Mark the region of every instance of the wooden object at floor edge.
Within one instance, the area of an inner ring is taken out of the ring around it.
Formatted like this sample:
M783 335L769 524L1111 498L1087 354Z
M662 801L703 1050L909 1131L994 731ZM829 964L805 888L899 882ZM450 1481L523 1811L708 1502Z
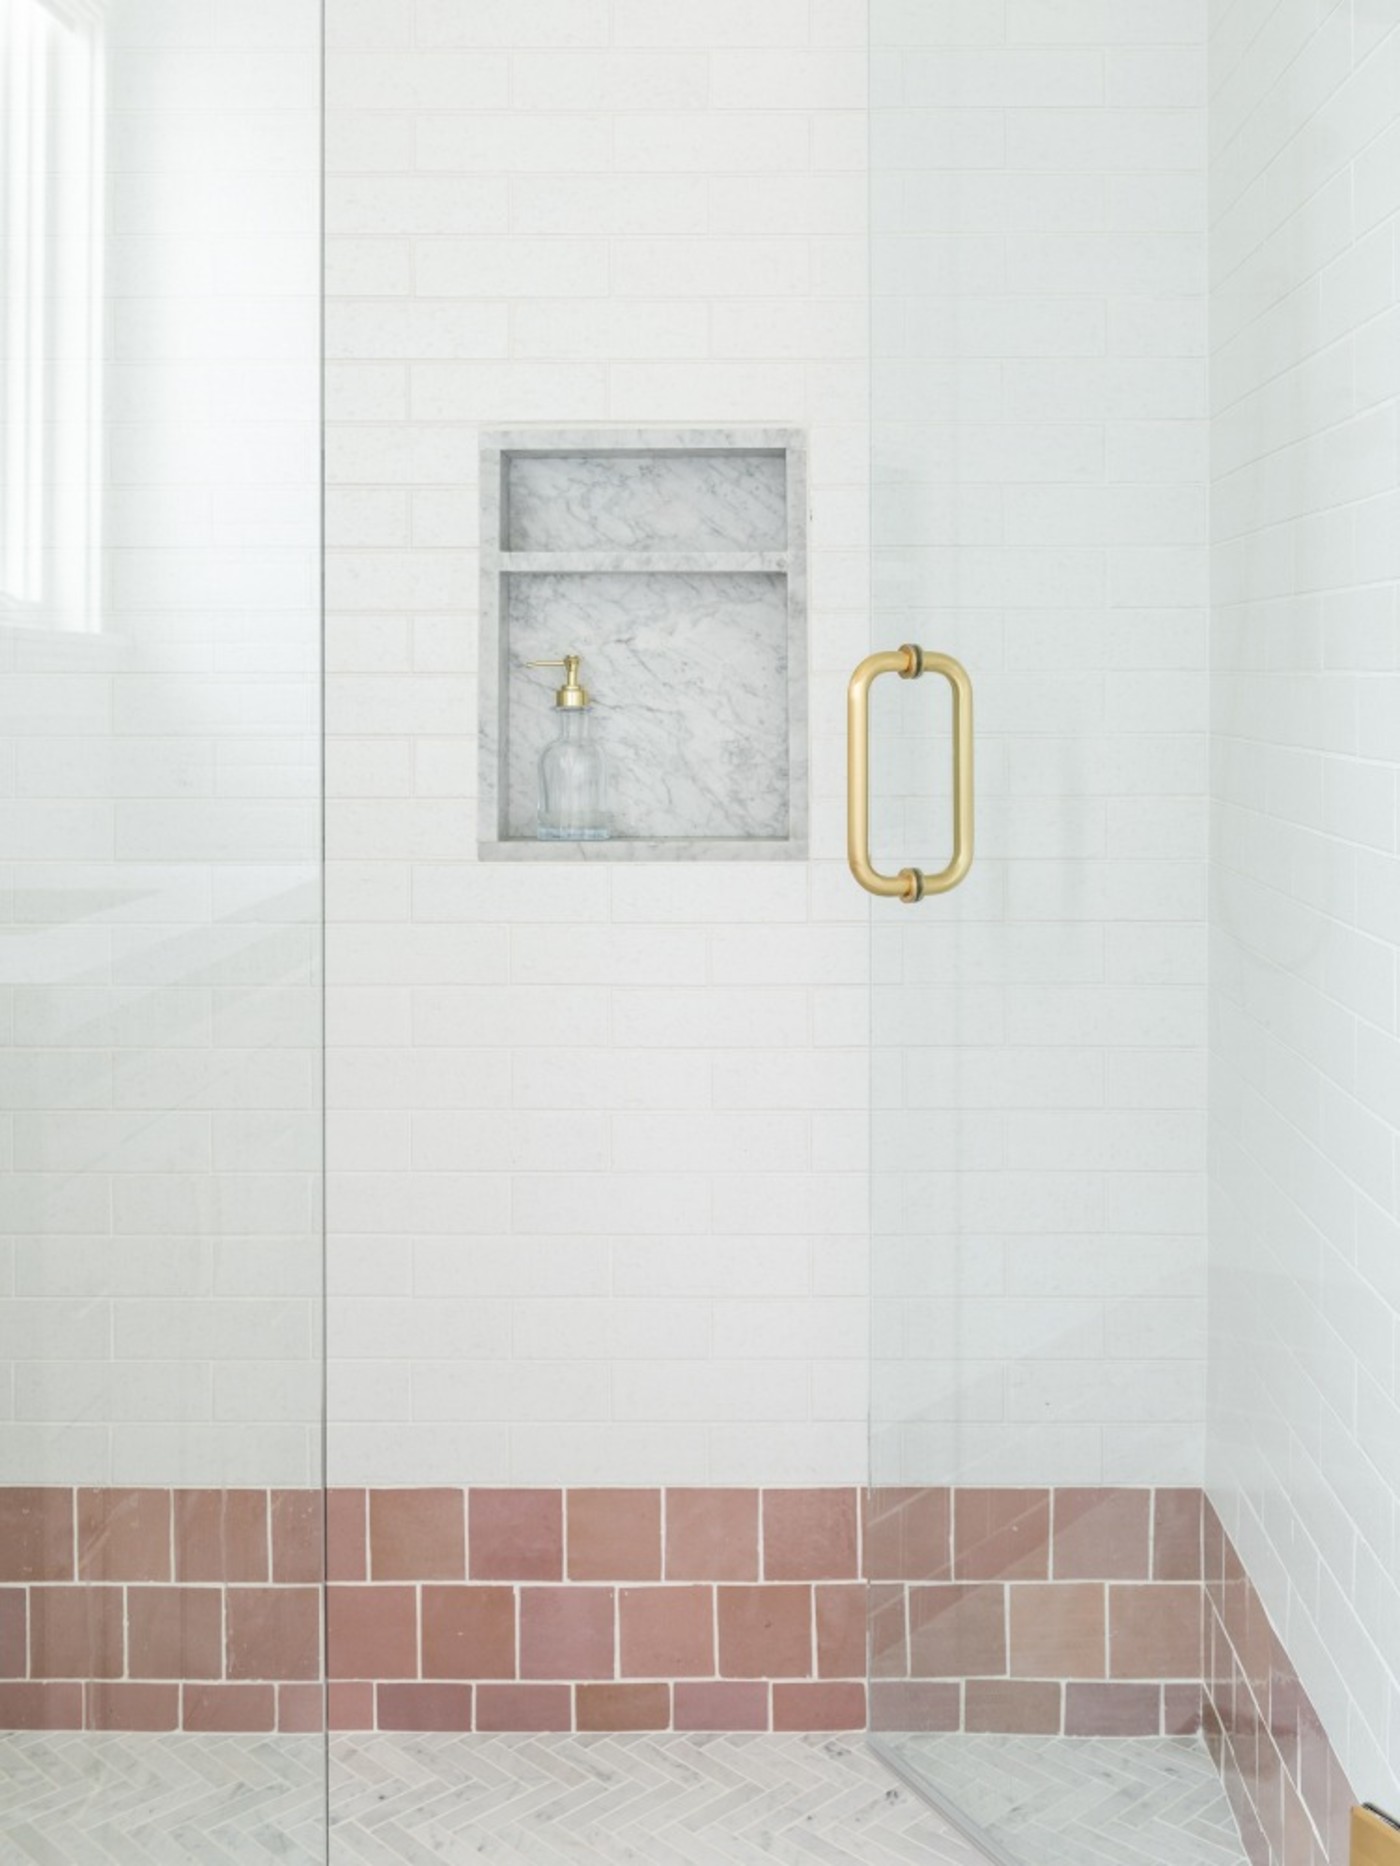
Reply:
M1400 1828L1364 1807L1357 1806L1352 1810L1350 1866L1400 1866Z

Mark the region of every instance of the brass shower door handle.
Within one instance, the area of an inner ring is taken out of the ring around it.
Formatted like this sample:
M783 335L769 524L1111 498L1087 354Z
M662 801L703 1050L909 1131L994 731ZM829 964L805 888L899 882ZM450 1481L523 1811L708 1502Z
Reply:
M972 864L974 843L973 748L973 698L970 678L962 665L951 657L908 644L897 650L872 654L858 665L848 687L848 863L856 881L871 894L912 904L928 896L948 892L965 878ZM893 876L881 874L871 864L869 844L869 694L876 678L894 672L904 680L917 679L925 673L938 673L948 681L953 696L953 849L948 866L932 876L910 866Z

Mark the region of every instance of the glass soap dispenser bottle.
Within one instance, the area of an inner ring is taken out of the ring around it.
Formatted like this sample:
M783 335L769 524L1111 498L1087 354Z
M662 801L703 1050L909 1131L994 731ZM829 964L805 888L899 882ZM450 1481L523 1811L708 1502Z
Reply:
M539 761L538 839L548 841L599 841L609 839L606 792L606 768L603 753L593 739L589 692L579 682L580 656L572 653L559 660L529 661L527 667L563 667L566 681L556 690L554 703L558 725L557 737L542 751Z

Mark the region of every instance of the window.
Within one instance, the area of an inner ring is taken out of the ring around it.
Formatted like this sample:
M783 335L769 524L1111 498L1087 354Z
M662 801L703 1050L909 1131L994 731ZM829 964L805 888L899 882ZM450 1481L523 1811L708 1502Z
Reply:
M102 259L100 169L102 88L100 13L94 0L5 0L0 7L0 619L7 624L77 630L97 627Z

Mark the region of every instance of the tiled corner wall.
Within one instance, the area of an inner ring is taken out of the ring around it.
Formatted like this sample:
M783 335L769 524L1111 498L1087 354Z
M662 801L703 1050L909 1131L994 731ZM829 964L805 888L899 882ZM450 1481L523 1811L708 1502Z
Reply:
M1210 0L1213 554L1210 1109L1211 1346L1207 1478L1210 1495L1354 1782L1383 1803L1400 1799L1400 1067L1400 817L1400 263L1400 14L1392 0L1336 0L1302 7L1261 0Z
M1357 1797L1289 1655L1270 1622L1262 1600L1209 1501L1204 1510L1205 1648L1205 1734L1231 1800L1252 1866L1344 1866L1349 1856L1349 1814Z
M1177 1490L517 1489L335 1489L327 1495L329 1712L333 1727L394 1729L853 1728L866 1724L867 1604L874 1607L872 1722L878 1727L1143 1734L1199 1728L1202 1709L1201 1493ZM321 1497L316 1491L45 1490L0 1491L0 1726L211 1730L319 1727Z

